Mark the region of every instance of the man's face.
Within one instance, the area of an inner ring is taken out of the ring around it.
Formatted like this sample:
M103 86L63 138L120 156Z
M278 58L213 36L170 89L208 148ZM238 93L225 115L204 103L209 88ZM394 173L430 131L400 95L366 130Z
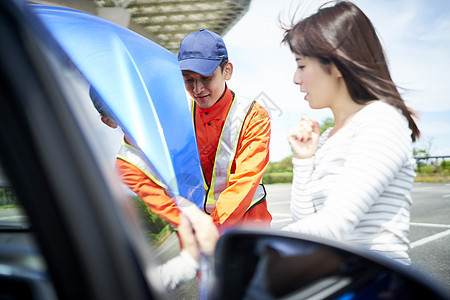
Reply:
M229 63L226 64L222 72L220 65L211 75L206 76L192 71L186 70L182 70L183 77L185 84L186 89L191 96L197 104L202 108L208 108L214 105L219 99L222 95L225 89L225 81L230 79L232 71L232 65Z

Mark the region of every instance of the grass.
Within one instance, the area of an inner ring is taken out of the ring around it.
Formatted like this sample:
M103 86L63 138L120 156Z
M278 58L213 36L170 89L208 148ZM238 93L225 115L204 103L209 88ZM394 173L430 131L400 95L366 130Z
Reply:
M438 174L434 175L419 175L415 178L415 182L426 183L450 183L450 176L448 175L442 174L444 175Z
M419 168L416 169L416 173L417 175L415 179L415 182L431 183L450 183L450 166L447 165L449 164L441 164L440 167L436 167L431 165L424 165Z
M0 209L17 209L22 207L19 205L13 204L10 204L6 205L0 205Z

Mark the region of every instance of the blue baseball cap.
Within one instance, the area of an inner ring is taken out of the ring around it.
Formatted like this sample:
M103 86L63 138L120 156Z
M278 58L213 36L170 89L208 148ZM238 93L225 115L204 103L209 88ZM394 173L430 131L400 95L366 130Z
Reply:
M228 59L227 49L223 40L219 35L211 31L203 29L200 29L199 31L188 34L181 42L178 57L181 70L188 70L207 76L212 74L220 64L223 59Z

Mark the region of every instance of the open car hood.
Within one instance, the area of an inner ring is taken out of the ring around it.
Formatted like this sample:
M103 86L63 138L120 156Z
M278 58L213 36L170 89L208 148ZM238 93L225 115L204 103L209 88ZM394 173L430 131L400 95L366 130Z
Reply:
M203 204L204 192L200 161L192 122L182 76L176 56L161 46L134 32L91 14L65 8L34 5L34 11L69 57L90 83L127 136L145 155L154 176L167 186L169 192L174 196L180 195L191 200L200 208Z

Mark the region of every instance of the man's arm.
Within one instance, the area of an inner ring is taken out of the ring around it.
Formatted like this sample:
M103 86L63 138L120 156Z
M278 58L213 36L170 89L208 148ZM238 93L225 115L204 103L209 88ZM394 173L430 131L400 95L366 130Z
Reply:
M164 189L155 183L140 170L133 165L121 159L117 159L116 164L121 180L135 193L146 203L150 210L157 214L166 220L172 225L176 227L180 224L180 212L176 205L169 196L165 193Z

